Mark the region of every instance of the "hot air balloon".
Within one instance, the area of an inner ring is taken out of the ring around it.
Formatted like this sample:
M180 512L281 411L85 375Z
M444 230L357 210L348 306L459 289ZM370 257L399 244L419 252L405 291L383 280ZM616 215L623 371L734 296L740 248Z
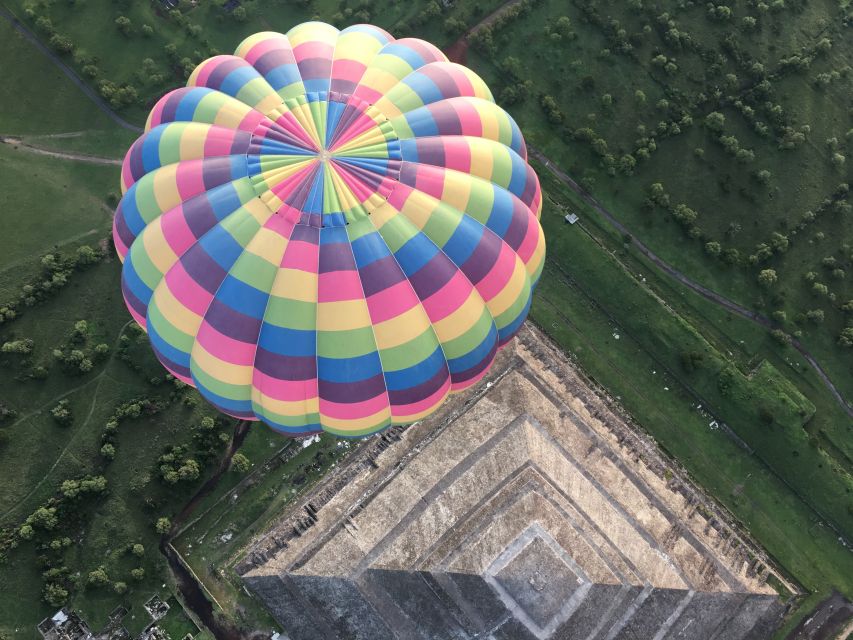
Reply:
M250 36L230 55L214 56L198 65L185 87L166 94L152 109L144 132L125 155L121 179L123 196L115 214L113 238L122 263L122 291L131 316L146 330L156 356L175 377L196 387L204 398L225 414L247 420L260 420L282 433L298 437L323 430L342 436L364 436L394 424L409 424L431 414L449 394L468 388L486 374L497 351L511 339L526 318L546 248L538 219L542 198L537 177L528 164L524 140L514 120L497 105L483 80L424 40L394 38L378 27L362 24L340 30L322 22L306 22L283 34L268 31Z

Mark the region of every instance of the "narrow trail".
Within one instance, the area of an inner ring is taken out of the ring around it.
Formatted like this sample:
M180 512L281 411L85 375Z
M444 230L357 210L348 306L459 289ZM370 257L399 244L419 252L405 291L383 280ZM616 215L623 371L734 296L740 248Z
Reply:
M0 144L5 144L26 152L58 158L67 160L83 162L93 164L121 166L123 160L83 154L70 153L43 148L23 142L20 138L12 136L0 136Z
M562 183L571 189L621 233L631 236L631 243L648 259L667 275L706 299L766 329L774 329L778 327L768 318L733 301L693 280L655 254L626 227L611 212L541 152L529 146L528 150L531 156L539 161ZM792 337L791 344L814 369L823 383L832 394L838 404L849 416L853 418L853 409L833 383L826 372L800 341Z
M0 4L0 17L7 21L27 40L46 56L88 97L97 105L99 109L117 124L125 129L141 133L142 128L132 124L125 120L113 111L108 104L55 53L46 46L21 22L5 7Z
M12 428L47 410L63 399L96 382L97 387L92 399L92 403L84 421L76 427L74 433L66 445L56 458L55 462L35 486L13 506L0 515L0 521L4 521L9 516L17 511L49 478L69 449L77 439L77 437L91 418L96 407L96 400L100 386L109 367L112 363L122 335L134 320L130 320L121 327L113 344L109 359L105 363L102 369L96 376L81 384L56 396L29 413L19 418L7 428Z
M467 57L467 53L470 37L475 34L480 30L491 24L508 8L513 5L517 4L522 0L508 0L462 34L457 41L447 47L445 53L451 61L460 64L465 64Z

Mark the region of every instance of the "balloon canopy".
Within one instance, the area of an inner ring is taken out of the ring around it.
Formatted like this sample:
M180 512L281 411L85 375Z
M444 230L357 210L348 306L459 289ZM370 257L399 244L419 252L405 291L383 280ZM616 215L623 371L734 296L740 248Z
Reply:
M467 388L485 375L498 349L512 338L525 319L544 260L545 242L538 220L542 196L517 123L495 103L486 84L468 68L452 63L435 46L415 38L395 39L375 25L356 25L340 30L318 21L298 25L285 34L265 32L248 37L232 55L220 55L200 63L185 86L166 95L152 109L144 133L130 148L122 166L122 197L114 221L114 242L123 264L122 289L129 311L148 334L157 357L174 376L190 384L222 412L246 420L262 420L281 433L303 435L323 430L345 436L359 436L421 419L435 410L450 393Z

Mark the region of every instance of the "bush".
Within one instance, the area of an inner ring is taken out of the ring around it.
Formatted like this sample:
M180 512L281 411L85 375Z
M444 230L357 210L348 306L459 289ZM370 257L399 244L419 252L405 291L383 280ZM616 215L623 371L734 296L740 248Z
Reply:
M248 458L243 454L238 452L233 455L231 464L233 469L239 473L244 474L248 472L250 468L250 462Z
M70 426L73 422L73 415L70 408L70 403L68 399L63 399L50 410L50 414L56 423L61 426L66 427Z
M155 523L155 528L156 532L160 534L164 534L168 533L171 528L171 522L169 518L165 517L159 517Z

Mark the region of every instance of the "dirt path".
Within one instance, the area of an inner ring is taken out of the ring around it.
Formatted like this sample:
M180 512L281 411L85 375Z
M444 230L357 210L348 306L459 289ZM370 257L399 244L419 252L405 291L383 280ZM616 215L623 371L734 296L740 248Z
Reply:
M631 244L668 276L676 280L704 298L766 329L778 328L770 319L735 302L693 280L655 254L608 210L590 194L541 152L531 147L527 147L531 156L544 164L547 169L561 182L572 190L594 209L622 234L631 236ZM823 383L832 394L838 404L849 416L853 418L853 409L832 382L828 375L811 354L798 340L792 337L791 344L815 370Z
M53 157L68 160L83 162L93 164L121 166L123 160L82 154L71 153L53 150L40 147L23 142L21 139L13 136L0 136L0 143L11 146L17 149L31 153Z
M522 0L508 0L462 34L458 40L452 44L446 49L445 53L451 61L460 64L465 64L467 57L467 51L469 44L469 38L480 30L491 24L509 7L518 3Z

